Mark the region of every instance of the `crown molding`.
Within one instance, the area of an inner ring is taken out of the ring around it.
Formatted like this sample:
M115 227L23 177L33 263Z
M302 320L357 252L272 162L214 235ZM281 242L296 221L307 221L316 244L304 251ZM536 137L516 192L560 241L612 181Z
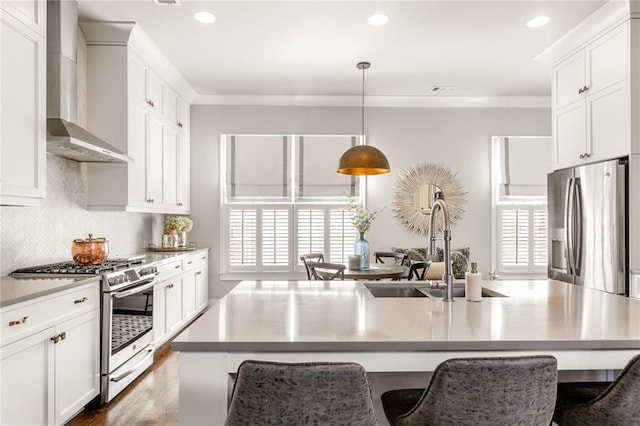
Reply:
M551 98L547 96L506 96L484 97L400 96L366 96L364 103L366 107L423 108L551 108ZM362 96L306 96L284 95L199 95L193 101L193 105L240 106L317 106L340 107L362 107Z

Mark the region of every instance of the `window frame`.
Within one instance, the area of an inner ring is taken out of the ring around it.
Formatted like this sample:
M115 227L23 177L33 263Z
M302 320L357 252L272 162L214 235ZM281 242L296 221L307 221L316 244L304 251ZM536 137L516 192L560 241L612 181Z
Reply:
M219 202L220 214L220 275L222 280L233 279L285 279L306 277L305 269L299 258L302 253L298 253L299 238L298 234L299 210L309 209L324 210L324 252L327 257L326 262L331 260L331 241L329 237L331 231L330 210L335 209L346 211L346 217L343 222L353 228L353 243L358 237L350 221L348 197L317 197L296 199L298 184L297 174L299 170L298 150L296 149L301 138L316 137L347 137L354 138L355 144L364 144L365 140L361 135L280 135L240 134L222 134L221 138L220 151L220 198ZM289 164L290 186L289 196L278 200L271 199L259 200L244 199L232 200L227 196L227 141L230 136L272 137L276 136L288 138L290 162ZM260 212L272 209L283 209L288 211L288 251L289 261L288 265L261 265L262 239L260 213L256 214L256 265L230 265L230 234L229 217L231 209L256 209ZM357 177L354 185L355 199L363 204L366 200L366 177ZM345 238L341 245L346 248ZM353 249L349 249L347 256Z
M535 239L531 239L528 243L529 261L527 265L517 266L506 266L501 263L502 246L499 244L502 233L500 218L500 211L508 209L523 209L529 211L529 236L535 234L533 210L547 209L547 198L538 196L514 196L507 200L500 200L499 185L501 181L501 152L500 143L505 138L543 138L551 141L551 136L494 136L491 140L491 268L490 278L524 279L545 278L547 271L547 262L543 265L534 265L535 260L533 254L535 250ZM548 231L548 216L547 219L547 233Z

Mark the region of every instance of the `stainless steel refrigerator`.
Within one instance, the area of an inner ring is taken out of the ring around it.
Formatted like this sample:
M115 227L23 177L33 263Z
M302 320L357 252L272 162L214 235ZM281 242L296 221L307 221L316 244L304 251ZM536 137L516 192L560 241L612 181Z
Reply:
M612 160L603 162L561 170L548 174L548 278L555 279L615 294L627 294L628 273L627 208L627 160Z

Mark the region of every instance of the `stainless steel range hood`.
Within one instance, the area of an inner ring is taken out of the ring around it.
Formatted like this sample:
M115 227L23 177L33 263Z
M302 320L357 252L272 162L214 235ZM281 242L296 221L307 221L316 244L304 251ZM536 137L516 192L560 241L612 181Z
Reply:
M77 45L76 32L78 27L77 22L77 0L72 0L47 1L47 152L57 156L81 162L129 162L133 160L124 153L77 124L77 76L76 65Z

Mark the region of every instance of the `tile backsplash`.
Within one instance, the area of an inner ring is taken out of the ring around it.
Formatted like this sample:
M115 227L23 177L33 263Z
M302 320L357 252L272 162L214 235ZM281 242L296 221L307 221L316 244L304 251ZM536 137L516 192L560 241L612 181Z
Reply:
M0 264L0 275L4 276L18 268L71 260L71 241L76 238L86 238L90 232L96 237L106 237L109 241L111 257L143 251L149 243L159 244L163 227L164 215L156 214L121 212L101 212L89 211L85 209L87 196L84 166L80 163L47 154L47 196L40 207L20 207L0 206L0 247L1 251Z

